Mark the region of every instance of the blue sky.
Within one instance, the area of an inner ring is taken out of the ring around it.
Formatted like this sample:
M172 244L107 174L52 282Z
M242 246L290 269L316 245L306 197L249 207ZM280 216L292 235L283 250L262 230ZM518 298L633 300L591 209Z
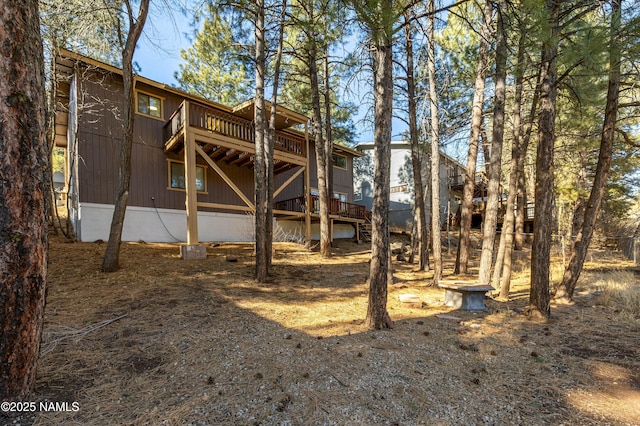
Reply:
M190 19L176 11L171 14L161 13L156 10L151 10L145 28L135 52L134 60L141 68L140 75L165 84L178 85L173 73L177 72L181 61L180 50L190 47L191 42L186 35L191 36L192 30L190 26Z
M176 11L170 14L166 12L167 8L159 3L155 3L159 6L150 11L144 31L136 50L134 59L140 68L139 74L156 81L170 85L178 85L173 73L178 72L181 61L180 50L189 47L194 36L191 19ZM367 111L368 105L361 105L358 116L354 118L357 133L356 142L370 142L373 138L373 131L371 124L365 123L362 119ZM400 120L394 119L394 140L402 140L400 133L408 126ZM179 0L184 4L189 4L194 0ZM357 99L351 99L354 103L358 104Z

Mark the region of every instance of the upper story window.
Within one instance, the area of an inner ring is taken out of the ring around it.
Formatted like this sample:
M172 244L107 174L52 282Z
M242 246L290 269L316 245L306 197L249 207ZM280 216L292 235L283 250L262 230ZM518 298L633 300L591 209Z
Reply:
M136 102L137 104L137 112L141 114L161 119L163 117L162 110L162 99L142 92L137 92Z
M333 161L333 166L339 168L343 169L347 169L347 159L344 155L336 154L335 153L332 155Z

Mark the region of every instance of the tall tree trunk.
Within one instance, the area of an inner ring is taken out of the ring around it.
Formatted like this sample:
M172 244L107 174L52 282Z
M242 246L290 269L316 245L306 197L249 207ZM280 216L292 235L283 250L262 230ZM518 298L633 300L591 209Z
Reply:
M386 311L388 276L390 260L389 228L390 180L390 151L392 120L393 90L392 59L392 38L389 23L381 22L378 28L373 29L373 42L374 108L374 189L372 208L372 256L370 266L370 285L366 324L371 328L379 329L388 325ZM387 10L378 10L381 16L385 16L389 11L393 10L393 0L386 0L381 2L380 7Z
M534 226L531 259L531 282L529 306L532 314L547 320L550 316L550 298L549 289L550 255L552 218L554 193L553 155L555 140L555 128L557 80L558 27L560 3L556 0L546 0L546 8L549 22L550 34L543 44L542 55L541 102L539 118L538 143L536 161L536 178Z
M578 180L577 184L578 196L574 210L572 223L571 226L571 233L572 243L574 242L573 238L577 236L582 226L587 203L586 194L585 196L587 185L587 171L588 155L586 147L582 146L579 155L581 168L578 174Z
M500 188L504 126L506 87L507 41L504 15L507 11L507 6L504 1L499 1L497 13L496 55L495 87L491 155L488 170L488 193L483 224L481 257L479 271L479 282L486 285L490 282L493 257L495 243L500 195Z
M429 14L427 26L428 49L427 62L429 85L429 104L431 128L431 218L433 265L433 276L432 285L437 286L438 282L441 278L442 274L441 226L440 207L440 168L438 99L437 98L435 64L435 6L435 0L428 0L428 6Z
M329 204L331 200L328 189L327 172L327 166L328 158L332 153L327 152L323 136L320 91L317 64L318 59L316 39L318 34L313 30L310 35L308 42L309 44L308 59L312 107L313 119L313 123L315 134L315 146L317 166L318 182L318 189L320 205L320 252L322 257L331 257L331 241L329 211ZM313 9L310 12L310 22L314 20Z
M612 0L612 5L610 29L610 38L609 79L607 99L598 161L592 189L585 211L583 223L576 237L573 254L565 271L561 285L556 295L556 299L567 302L572 300L574 291L584 263L588 247L590 243L600 207L606 188L611 163L615 130L616 125L621 74L621 48L617 38L621 22L621 0Z
M274 151L276 134L277 100L279 87L281 63L283 52L283 45L284 33L287 5L287 1L283 0L278 33L278 44L274 64L274 70L272 92L272 98L270 112L269 128L266 155L266 170L267 177L266 181L267 185L266 192L267 196L266 211L266 236L265 240L268 266L267 271L269 272L272 264L273 256L273 211L274 177Z
M122 233L129 194L131 178L131 157L134 132L135 106L135 100L133 68L133 59L135 48L144 27L148 11L150 0L141 0L137 17L134 16L131 4L128 0L125 3L129 20L129 31L122 52L123 78L124 108L123 138L120 146L119 167L119 184L111 224L109 237L101 269L105 272L113 272L119 270L119 256Z
M405 31L407 62L407 88L409 123L409 133L411 148L412 171L414 186L414 223L416 244L418 249L418 270L423 271L428 267L428 249L429 243L426 222L424 195L424 189L422 177L422 163L420 153L417 117L417 108L415 84L414 76L415 72L413 60L413 27L410 22L411 16L411 11L406 11L404 16L405 22Z
M516 163L517 173L517 184L515 228L514 243L514 250L521 250L525 240L524 228L527 206L527 190L525 170L525 160L532 134L533 126L535 120L540 98L542 73L542 67L539 65L535 89L532 98L529 115L525 125L520 133L524 136L521 145L521 154L517 159ZM526 36L526 31L523 24L521 30Z
M49 159L46 138L46 109L44 63L39 21L38 2L33 0L3 2L0 8L0 43L2 50L0 57L0 92L3 98L0 104L0 234L0 264L2 268L2 281L0 285L0 400L5 401L24 401L34 385L42 331L45 305L47 260L47 221L45 209L48 179L46 172Z
M522 145L523 141L521 116L522 106L526 41L526 32L522 31L523 24L521 24L516 67L514 72L515 88L513 119L513 136L508 196L502 229L499 248L496 260L492 282L493 287L500 289L500 297L508 300L510 288L511 271L515 215L514 210L517 196L518 162L523 158Z
M472 108L471 126L462 203L461 208L460 236L454 274L467 274L468 268L471 224L473 209L473 200L475 184L475 176L478 148L478 144L482 122L482 112L486 75L488 67L488 58L489 40L491 32L492 10L492 1L487 1L485 5L483 26L481 32L480 44Z
M267 144L267 125L265 99L265 81L266 63L265 30L264 25L265 13L264 0L255 0L255 8L255 55L256 79L254 113L255 133L255 156L254 167L256 211L255 216L256 272L256 279L260 284L266 281L269 270L269 261L267 227L267 184L266 160Z
M325 84L324 85L324 97L325 147L325 151L327 158L326 165L326 169L327 190L330 198L334 198L333 177L333 148L331 102L330 70L329 65L329 47L326 43L323 61L324 67Z

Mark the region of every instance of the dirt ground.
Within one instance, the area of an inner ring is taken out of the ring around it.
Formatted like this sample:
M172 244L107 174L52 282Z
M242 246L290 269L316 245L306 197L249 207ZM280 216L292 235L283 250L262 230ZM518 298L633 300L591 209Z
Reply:
M640 282L638 269L615 253L593 252L579 285L575 306L552 306L553 319L546 323L532 321L523 313L528 301L528 251L519 252L510 301L486 300L487 312L473 314L444 306L444 291L427 285L431 276L404 262L394 262L395 284L389 289L388 310L396 326L391 330L370 331L363 325L367 307L369 246L339 240L330 260L293 243L276 243L272 281L260 287L253 280L254 261L251 244L211 244L206 261L182 261L177 245L136 243L122 245L122 270L108 275L99 271L105 245L100 243L66 243L53 237L51 244L46 322L34 401L69 402L67 411L43 411L12 418L0 416L0 423L46 425L275 425L640 425L640 318L621 317L619 308L601 302L599 279L604 273ZM403 306L397 298L404 293L419 296L423 306ZM452 255L446 254L445 276L452 273Z

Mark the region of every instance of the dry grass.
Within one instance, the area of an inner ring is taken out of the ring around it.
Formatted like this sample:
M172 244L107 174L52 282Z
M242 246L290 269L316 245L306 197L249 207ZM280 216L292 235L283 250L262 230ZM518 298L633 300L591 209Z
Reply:
M388 309L397 326L392 330L370 331L365 328L369 250L365 246L339 240L330 260L293 243L277 243L272 280L262 287L253 282L253 247L245 244L222 244L209 248L207 260L195 262L181 261L176 244L124 244L122 253L123 269L110 275L98 272L104 245L89 243L67 244L54 240L51 244L50 280L43 347L35 399L80 402L79 412L38 413L17 419L0 418L0 422L42 425L85 425L349 424L452 425L497 424L640 425L640 342L636 326L620 314L627 309L618 299L607 299L614 284L627 280L635 295L638 290L638 270L615 254L594 251L579 284L576 306L553 306L553 319L546 324L530 320L523 313L528 298L528 251L518 253L510 301L487 300L487 313L456 312L443 305L443 291L426 286L432 274L414 271L413 265L395 262L395 283L389 290ZM397 296L408 293L417 295L424 302L422 307L402 306ZM452 256L445 254L445 275L452 273Z
M596 291L601 292L598 302L612 310L619 321L627 322L631 325L635 325L636 330L640 330L640 288L638 274L627 271L613 271L600 274L600 278L590 284Z

